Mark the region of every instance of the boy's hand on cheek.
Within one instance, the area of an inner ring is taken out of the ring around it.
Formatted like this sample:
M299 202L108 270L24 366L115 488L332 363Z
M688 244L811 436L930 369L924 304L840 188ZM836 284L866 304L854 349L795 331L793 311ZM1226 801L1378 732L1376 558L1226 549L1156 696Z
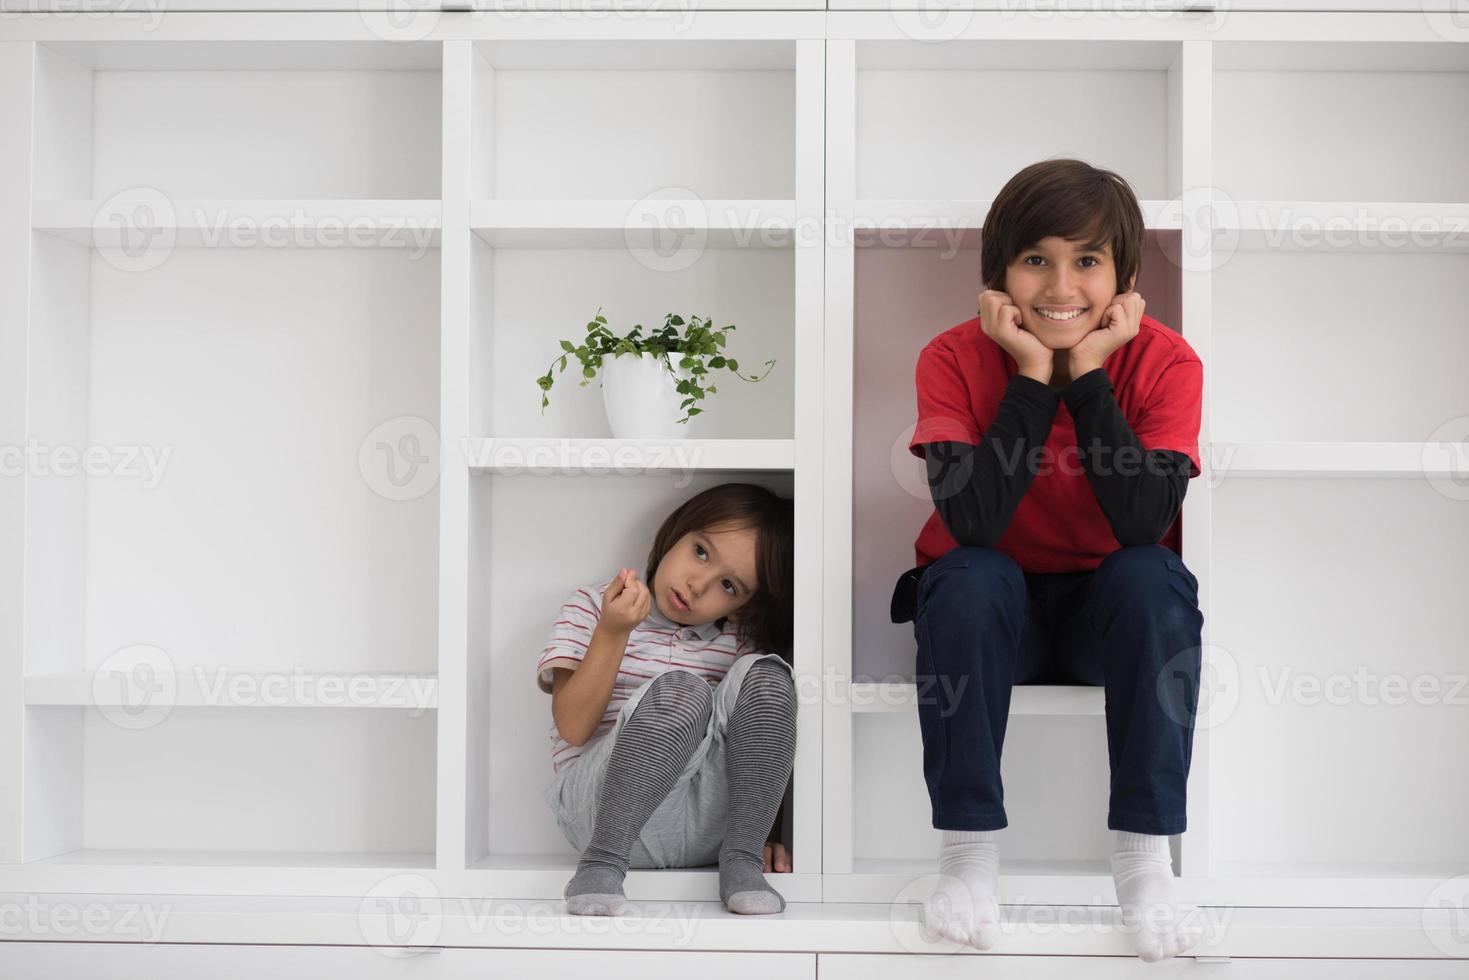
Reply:
M1071 349L1070 362L1071 376L1075 378L1102 365L1105 359L1132 339L1138 334L1145 302L1138 292L1132 291L1117 295L1104 311L1098 327L1089 333Z
M981 329L1015 359L1021 373L1044 376L1049 379L1053 357L1052 352L1033 334L1023 329L1021 312L1008 293L996 290L988 289L978 295Z

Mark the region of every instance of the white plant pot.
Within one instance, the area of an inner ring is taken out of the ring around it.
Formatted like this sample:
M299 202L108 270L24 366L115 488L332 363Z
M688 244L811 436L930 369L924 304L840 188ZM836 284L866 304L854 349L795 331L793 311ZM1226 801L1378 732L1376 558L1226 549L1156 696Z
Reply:
M670 355L670 361L676 365L671 373L661 358L651 354L636 355L624 352L621 356L603 355L600 373L606 414L614 439L679 439L687 437L689 423L677 423L686 413L678 407L685 397L676 390L677 382L691 377L687 370L676 367L677 354Z

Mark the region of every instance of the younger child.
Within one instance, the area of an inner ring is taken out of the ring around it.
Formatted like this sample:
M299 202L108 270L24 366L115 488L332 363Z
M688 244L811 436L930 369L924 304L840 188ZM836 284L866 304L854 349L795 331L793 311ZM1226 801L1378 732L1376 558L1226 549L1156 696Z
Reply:
M790 871L789 852L767 838L794 766L796 696L790 664L792 628L792 502L754 484L730 483L711 488L686 501L664 520L652 544L644 580L625 567L608 583L577 588L563 604L537 666L538 686L553 697L550 736L555 777L543 793L568 841L582 854L564 893L569 914L621 915L625 911L624 878L629 867L694 867L719 862L720 899L732 913L758 914L783 912L785 900L764 878L763 871Z

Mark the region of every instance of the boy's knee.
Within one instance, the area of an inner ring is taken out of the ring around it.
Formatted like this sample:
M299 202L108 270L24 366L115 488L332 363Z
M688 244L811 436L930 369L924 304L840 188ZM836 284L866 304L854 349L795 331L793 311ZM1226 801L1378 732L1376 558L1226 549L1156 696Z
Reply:
M1161 545L1151 545L1122 547L1107 555L1097 570L1104 590L1132 595L1145 595L1151 590L1177 583L1184 587L1182 591L1192 592L1196 587L1196 580L1176 553Z
M1023 571L1012 557L994 548L959 546L935 561L919 583L919 608L925 612L937 601L956 599L958 609L975 609L989 603L1026 601L1027 593Z

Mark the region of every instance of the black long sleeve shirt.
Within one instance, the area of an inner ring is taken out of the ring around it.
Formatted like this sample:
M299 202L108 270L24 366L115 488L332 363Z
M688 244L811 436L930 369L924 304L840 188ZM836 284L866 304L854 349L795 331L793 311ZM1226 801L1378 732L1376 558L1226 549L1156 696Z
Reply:
M1186 491L1191 465L1188 455L1170 450L1143 450L1116 401L1112 383L1102 367L1079 376L1059 393L1046 384L1018 373L1011 378L992 422L977 446L961 442L924 443L929 487L941 520L959 545L992 547L1003 535L1018 505L1034 478L1034 448L1045 445L1060 401L1064 399L1075 424L1078 450L1085 475L1114 534L1122 546L1156 543L1174 522ZM893 623L912 619L918 579L925 565L906 571L895 586L890 612Z

